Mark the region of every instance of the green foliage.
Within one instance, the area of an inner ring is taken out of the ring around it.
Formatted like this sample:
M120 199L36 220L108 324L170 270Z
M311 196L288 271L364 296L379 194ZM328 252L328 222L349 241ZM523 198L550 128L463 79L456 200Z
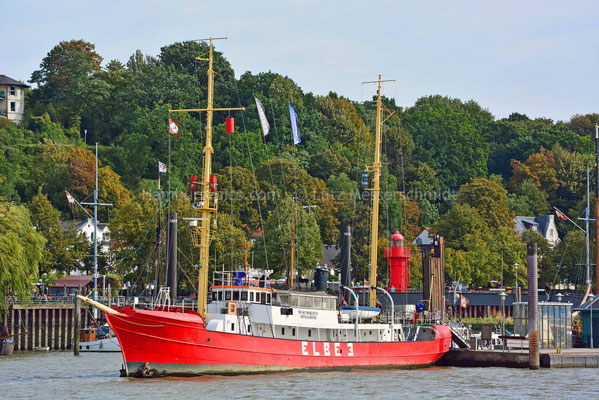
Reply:
M269 266L279 273L285 274L291 260L291 214L294 213L294 236L296 260L295 269L300 273L304 273L316 267L317 263L322 259L323 248L318 225L314 214L301 207L290 197L286 196L279 202L277 207L271 213L265 225L266 245L267 252L264 251L264 242L259 239L256 243L256 258L260 267L266 268L266 257L268 257Z
M438 172L439 179L443 188L456 188L465 183L471 178L487 176L488 144L484 141L483 131L493 118L489 112L484 110L474 101L463 103L459 100L440 96L431 96L419 99L413 107L406 111L403 117L403 123L409 133L413 136L416 147L414 157L428 164Z
M0 314L7 308L6 296L9 292L17 296L21 302L27 303L32 293L32 284L37 281L39 263L42 258L42 252L45 242L44 237L36 231L31 221L29 212L26 207L0 201Z
M91 43L77 40L62 42L51 49L31 78L39 86L26 92L26 123L19 127L0 118L0 199L28 205L34 221L47 241L41 265L44 280L68 271L80 259L78 253L90 252L86 243L72 244L74 239L56 226L56 221L84 216L76 207L70 208L64 196L65 189L82 201L92 194L95 182L94 156L87 144L100 142L100 198L115 207L101 210L102 221L109 219L114 245L100 270L117 273L141 285L153 279L156 266L157 190L158 160L167 163L168 175L161 175L163 191L170 180L171 206L181 217L197 215L185 193L191 175L201 176L206 117L199 113L169 113L170 109L206 107L207 63L196 57L206 57L208 46L205 42L181 42L163 46L158 55L146 55L137 49L126 62L112 60L101 68L102 58ZM381 244L397 229L410 241L427 225L446 238L447 277L478 285L495 284L500 278L503 252L505 282L514 279L513 263L523 261L525 240L543 241L527 232L521 240L513 234L512 218L516 215L545 215L555 206L574 215L584 208L586 166L593 164L592 135L598 114L576 115L565 123L515 113L499 121L475 102L437 96L420 97L413 106L402 110L392 99L383 98L385 121L383 125L380 230ZM270 267L284 271L289 257L287 201L295 196L298 214L307 213L306 236L297 235L298 251L308 246L300 268L314 267L319 243L338 244L340 225L352 225L356 277L366 277L370 238L370 192L358 190L361 173L373 161L375 104L371 101L355 102L333 92L323 97L304 92L291 78L274 72L244 73L237 80L232 67L222 53L215 51L215 107L246 107L245 112L231 112L236 119L236 132L226 133L223 125L228 113L213 114L213 169L219 183L219 210L211 250L211 264L240 267L243 242L252 234L264 228L267 245L259 240L252 250L261 265L265 264L264 250L268 250ZM540 265L542 285L560 281L581 284L579 236L561 224L560 232L565 238L555 249L544 248ZM192 292L197 254L189 242L190 228L179 223L182 275L186 290ZM302 144L292 145L288 104L292 103L298 112ZM263 102L272 131L263 138L253 96ZM417 254L411 259L413 286L420 285L420 260ZM178 135L167 134L169 117L181 127ZM83 269L90 269L89 257L85 259Z

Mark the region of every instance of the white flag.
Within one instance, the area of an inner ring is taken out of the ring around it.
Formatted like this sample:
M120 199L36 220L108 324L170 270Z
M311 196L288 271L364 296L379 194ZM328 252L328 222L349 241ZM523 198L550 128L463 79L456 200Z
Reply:
M165 164L160 161L158 161L158 168L160 173L165 173L167 172L167 168L166 164Z
M263 133L265 137L269 132L270 127L266 117L265 114L264 108L260 100L256 97L255 96L255 100L260 121Z

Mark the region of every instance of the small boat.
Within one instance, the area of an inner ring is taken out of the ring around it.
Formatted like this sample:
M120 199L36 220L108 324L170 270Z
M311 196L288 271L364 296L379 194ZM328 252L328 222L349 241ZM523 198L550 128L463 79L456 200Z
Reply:
M371 319L375 317L380 314L381 310L377 307L359 306L356 312L356 306L342 306L341 310L341 314L347 314L350 320L356 319L356 315L358 319Z
M47 346L41 346L43 347L38 347L34 350L41 352L46 352L50 350L51 349Z
M8 356L12 354L14 349L14 341L10 339L0 339L0 356L4 356L4 355Z
M79 348L81 352L120 352L121 348L117 337L111 334L109 327L106 326L101 328L85 328L80 330L80 341Z

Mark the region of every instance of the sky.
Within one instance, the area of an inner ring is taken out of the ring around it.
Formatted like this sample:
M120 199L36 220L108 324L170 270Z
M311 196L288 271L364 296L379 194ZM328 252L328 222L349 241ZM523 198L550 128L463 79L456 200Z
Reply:
M437 94L477 102L499 119L517 111L532 118L541 117L567 121L574 114L599 113L599 1L513 0L491 1L476 0L346 1L329 0L261 1L136 0L20 1L0 0L0 38L0 74L26 82L48 52L62 40L82 39L93 43L105 62L116 59L124 63L138 49L149 55L157 55L163 45L211 36L228 36L228 40L217 42L216 47L230 62L238 77L246 71L254 73L273 71L290 77L306 92L324 96L332 91L357 102L371 99L377 88L360 82L376 80L379 76L397 81L384 85L383 94L395 98L398 105L411 107L419 97Z

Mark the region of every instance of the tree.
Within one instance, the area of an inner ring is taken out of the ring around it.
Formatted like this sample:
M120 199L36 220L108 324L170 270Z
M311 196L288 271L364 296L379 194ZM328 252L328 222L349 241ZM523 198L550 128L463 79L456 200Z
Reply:
M146 270L153 255L156 247L157 209L157 201L150 193L143 191L139 194L133 200L119 209L115 210L115 215L109 223L113 247L115 271L125 277L134 277L132 273L138 270L138 275L142 273L138 269Z
M99 71L102 58L95 50L95 45L81 40L72 40L61 42L49 52L40 65L40 69L33 72L29 82L38 84L38 92L43 100L57 102L70 101L70 106L75 106L74 113L80 108L77 102L72 100L83 91L82 88L86 85L87 79L92 73Z
M39 263L40 275L49 274L55 272L62 272L69 274L71 270L78 269L85 260L89 244L85 238L74 231L74 226L67 226L63 229L60 223L60 213L52 205L45 194L44 195L39 187L38 194L29 202L29 207L32 223L35 228L46 240L43 250L43 256Z
M79 196L86 197L95 185L95 164L96 162L94 154L90 151L79 147L70 149L68 166L69 170L69 185L72 194Z
M556 177L555 164L555 160L552 152L541 148L540 152L532 155L523 163L516 160L512 160L513 175L510 179L510 188L514 190L525 181L529 181L545 192L547 196L558 187L558 182Z
M0 202L0 250L0 316L7 307L7 293L12 293L18 297L21 302L26 303L30 298L32 291L32 284L37 281L39 263L42 258L42 252L45 242L44 237L36 231L31 222L29 211L24 207L5 202Z
M292 206L294 210L294 236L296 260L295 267L298 272L302 274L316 267L317 263L321 261L323 253L323 246L318 226L314 214L298 205L291 197L287 196L280 201L267 220L264 230L269 267L279 273L284 273L290 264L291 230L291 222ZM258 240L255 253L257 259L262 267L266 268L264 244Z
M511 211L507 199L507 192L497 181L492 179L476 178L469 183L461 187L458 193L458 203L467 204L476 209L487 226L493 230L497 230L502 226L512 226L515 215Z
M457 187L476 177L483 177L487 175L488 146L484 139L483 132L486 126L493 120L493 116L473 101L463 103L459 100L440 96L431 96L418 99L415 105L403 114L403 126L412 135L415 145L415 158L429 165L438 172L438 177L444 189Z

